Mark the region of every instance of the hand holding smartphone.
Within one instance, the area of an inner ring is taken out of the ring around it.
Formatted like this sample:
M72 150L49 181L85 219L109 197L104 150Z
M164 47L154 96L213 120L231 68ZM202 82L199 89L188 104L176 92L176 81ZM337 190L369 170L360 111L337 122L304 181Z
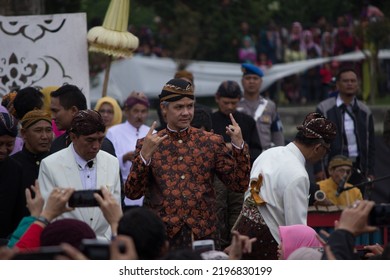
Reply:
M97 189L93 189L95 190L81 190L73 192L73 193L69 199L68 203L69 207L75 208L76 207L97 207L100 205L94 196L94 193L97 193L102 196L102 191Z

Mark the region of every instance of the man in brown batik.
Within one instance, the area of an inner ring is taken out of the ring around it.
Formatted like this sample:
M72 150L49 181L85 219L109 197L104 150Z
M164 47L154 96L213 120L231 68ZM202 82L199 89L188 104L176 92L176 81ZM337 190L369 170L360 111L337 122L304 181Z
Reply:
M218 250L219 240L216 226L217 222L215 194L213 183L216 174L227 187L235 192L245 192L249 183L250 159L247 144L243 141L241 129L232 116L230 117L232 123L226 127L226 133L230 136L233 148L231 154L226 146L222 137L213 133L198 129L190 126L194 112L194 94L192 84L184 79L171 79L164 87L159 97L161 110L167 121L167 128L153 134L156 124L152 125L146 137L138 141L135 158L125 186L125 195L133 200L145 195L144 206L154 209L159 214L166 226L171 248L189 248L193 240L214 239Z

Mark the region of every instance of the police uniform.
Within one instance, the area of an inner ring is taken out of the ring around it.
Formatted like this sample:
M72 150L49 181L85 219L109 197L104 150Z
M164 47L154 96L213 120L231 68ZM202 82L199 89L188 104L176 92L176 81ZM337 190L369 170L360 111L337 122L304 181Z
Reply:
M263 150L267 149L274 146L282 146L285 144L284 140L283 127L276 108L276 104L272 100L266 99L259 94L258 100L254 102L255 101L246 100L244 96L240 101L237 110L241 112L245 113L251 116L255 119L260 140ZM264 75L261 69L251 64L242 64L243 75L257 75L261 77Z

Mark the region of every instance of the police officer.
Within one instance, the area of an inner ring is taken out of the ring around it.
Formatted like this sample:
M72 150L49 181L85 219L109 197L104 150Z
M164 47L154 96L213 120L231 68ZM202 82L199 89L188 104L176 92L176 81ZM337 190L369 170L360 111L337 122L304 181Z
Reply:
M241 82L244 90L243 98L240 101L238 105L237 110L252 116L256 122L258 132L263 151L274 146L284 146L284 142L283 127L277 111L276 104L271 100L265 98L260 95L260 90L262 83L262 78L264 75L261 69L254 65L245 63L241 67L243 74Z

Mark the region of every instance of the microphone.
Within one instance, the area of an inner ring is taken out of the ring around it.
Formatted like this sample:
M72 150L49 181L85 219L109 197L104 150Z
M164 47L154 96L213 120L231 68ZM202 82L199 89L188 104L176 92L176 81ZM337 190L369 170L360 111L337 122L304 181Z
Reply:
M336 197L339 197L340 195L344 190L344 186L346 182L348 176L346 176L348 175L344 176L342 180L339 182L336 193Z
M325 200L326 198L326 194L321 190L317 190L314 195L315 200L321 202Z

